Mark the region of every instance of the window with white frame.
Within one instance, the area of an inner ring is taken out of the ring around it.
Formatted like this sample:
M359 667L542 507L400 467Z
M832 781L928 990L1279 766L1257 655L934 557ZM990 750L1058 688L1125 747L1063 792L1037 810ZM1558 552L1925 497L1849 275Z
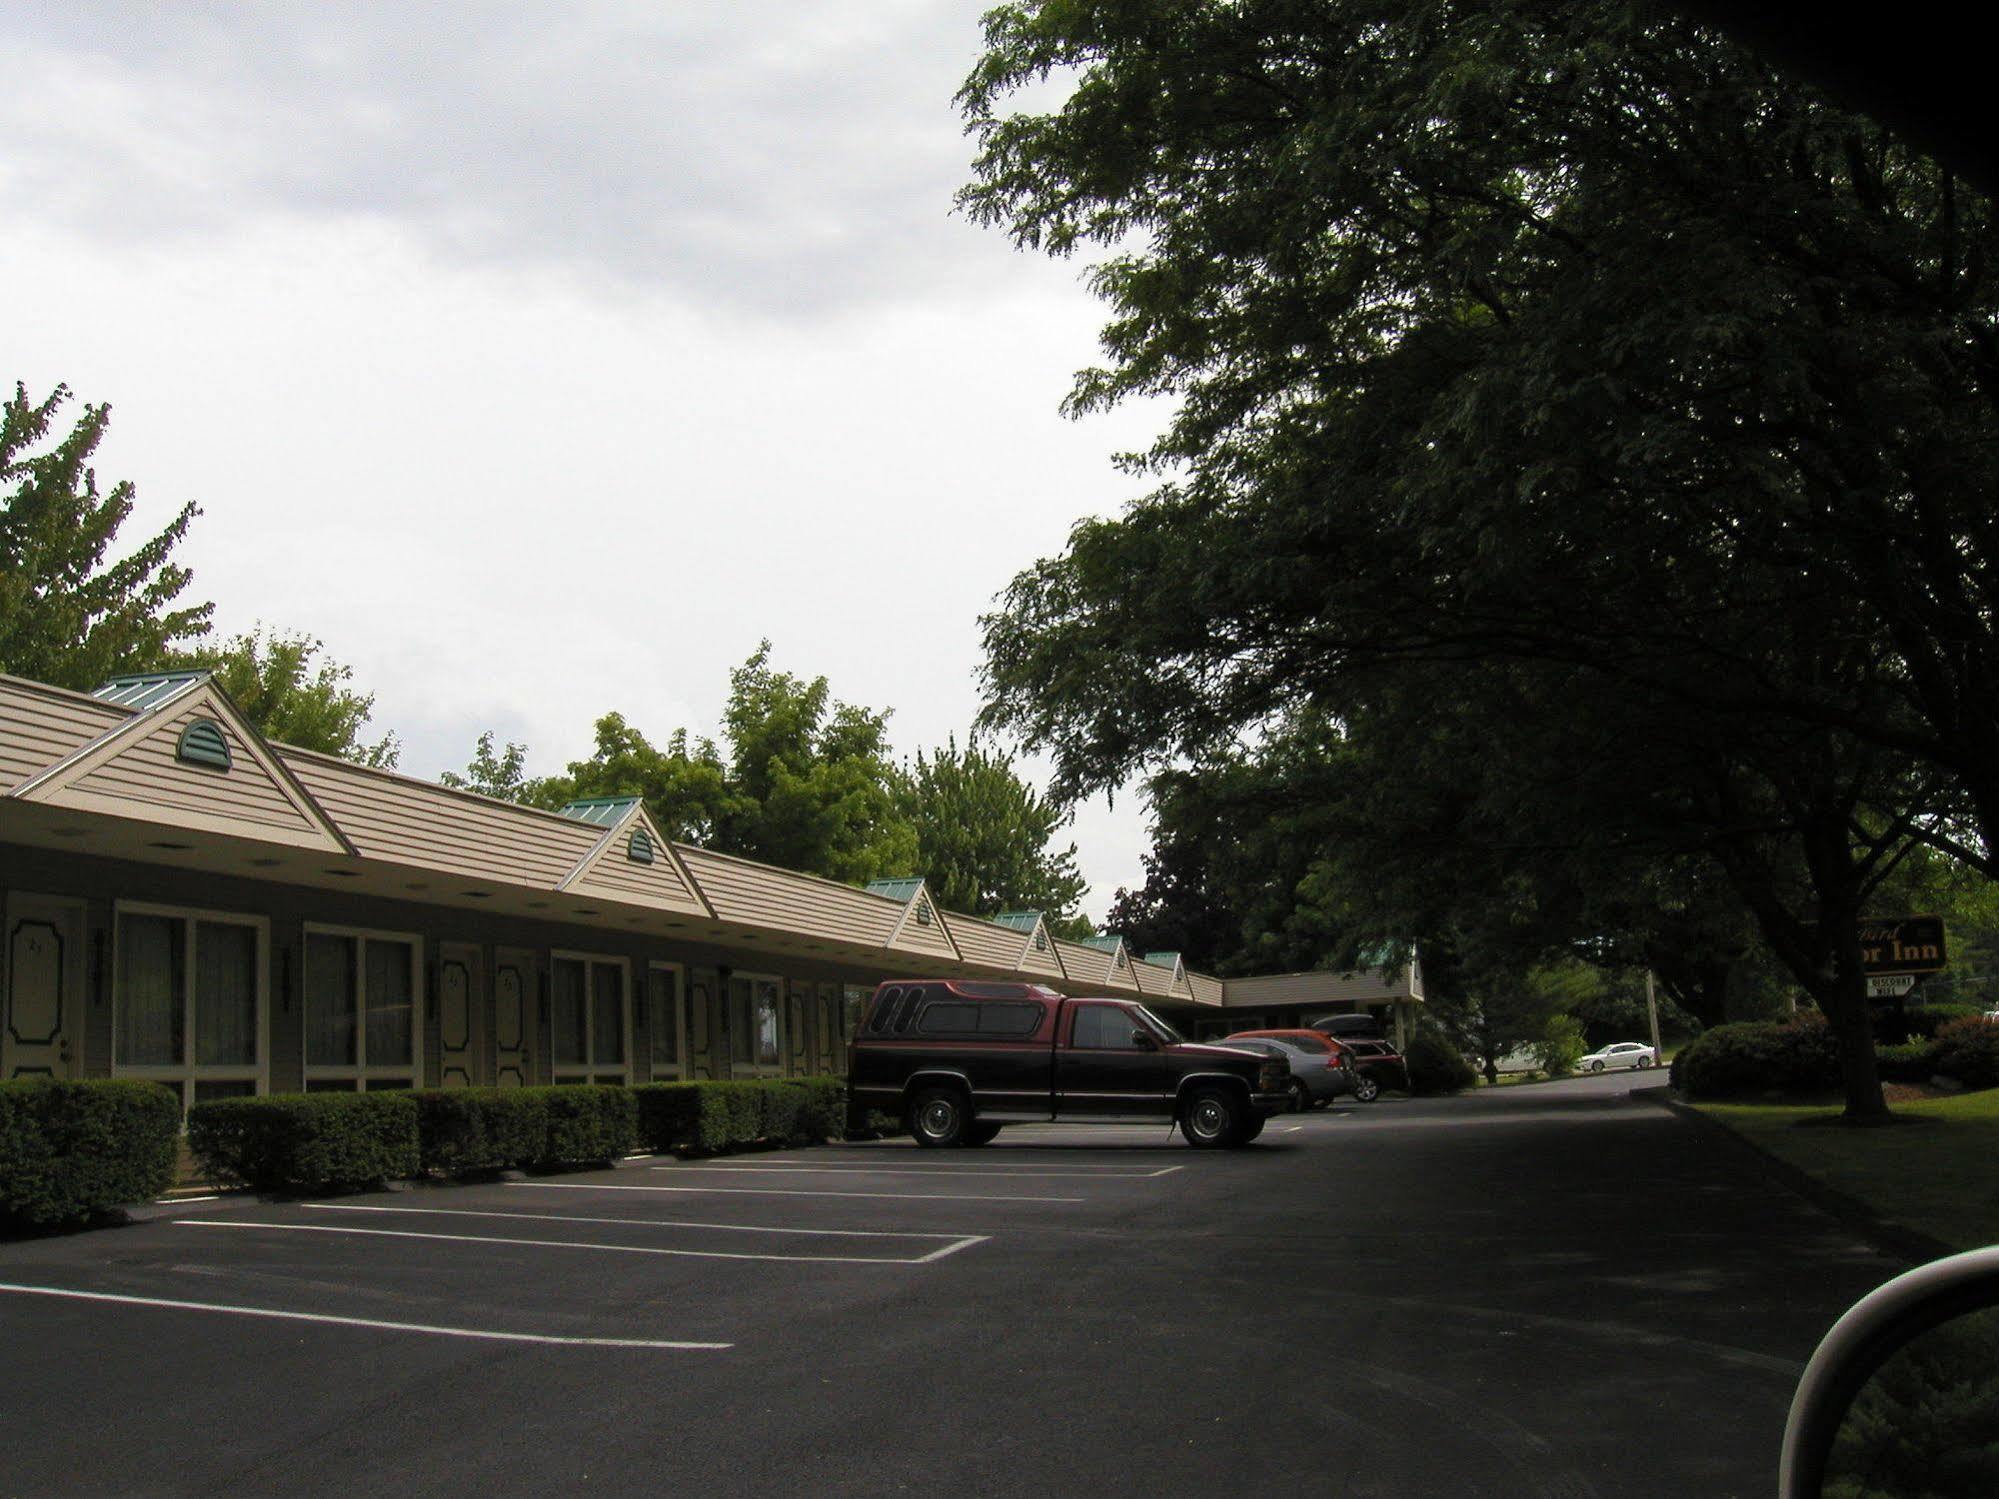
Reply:
M120 904L115 914L114 1074L157 1080L179 1091L184 1109L197 1101L267 1092L266 989L268 928L263 919L187 909Z
M630 1026L625 960L583 954L556 953L552 960L550 995L551 1045L551 1076L556 1083L591 1082L621 1084L629 1081L627 1038Z
M421 1067L420 940L409 934L327 927L307 927L305 939L304 983L304 1073L306 1091L386 1090L416 1087Z
M783 982L777 976L739 973L730 976L729 1005L731 1071L739 1075L776 1075L782 1072L782 1036Z

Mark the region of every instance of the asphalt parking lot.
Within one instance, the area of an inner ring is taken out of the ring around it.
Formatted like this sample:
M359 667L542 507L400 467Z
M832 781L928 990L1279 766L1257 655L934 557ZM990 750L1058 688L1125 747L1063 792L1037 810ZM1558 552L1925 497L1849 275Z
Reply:
M1398 1101L1278 1120L1246 1152L1195 1152L1159 1128L1013 1127L987 1150L931 1153L894 1141L284 1204L239 1198L179 1205L123 1230L0 1245L0 1493L316 1493L387 1484L413 1494L546 1490L1103 1495L1300 1490L1347 1495L1759 1495L1770 1490L1783 1409L1802 1360L1838 1310L1897 1269L1689 1123L1629 1097L1629 1076L1439 1102Z

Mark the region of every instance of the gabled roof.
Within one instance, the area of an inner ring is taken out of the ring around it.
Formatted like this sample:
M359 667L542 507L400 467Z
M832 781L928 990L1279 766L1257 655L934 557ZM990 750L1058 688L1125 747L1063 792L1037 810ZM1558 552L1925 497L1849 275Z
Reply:
M143 705L12 790L19 800L341 854L354 854L354 845L278 755L204 671L115 680L104 688L119 707Z
M928 892L925 879L909 878L871 881L866 888L869 894L902 901L904 909L886 945L893 949L962 961L963 956Z
M1023 934L1023 938L1012 965L1021 971L1045 977L1067 978L1068 974L1061 960L1058 946L1046 922L1045 913L1038 911L1003 912L994 920Z
M601 822L605 831L556 888L713 920L715 915L673 844L661 835L638 798L599 799L589 804L572 803L562 809L563 815L575 816L572 809L585 804L591 814L576 818L594 826ZM613 820L603 821L614 807L618 810Z

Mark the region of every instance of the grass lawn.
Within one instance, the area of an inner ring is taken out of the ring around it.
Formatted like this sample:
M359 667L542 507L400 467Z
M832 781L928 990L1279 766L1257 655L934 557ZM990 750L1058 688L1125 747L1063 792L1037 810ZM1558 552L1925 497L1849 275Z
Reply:
M1700 1111L1732 1129L1773 1156L1804 1171L1830 1187L1867 1204L1880 1218L1918 1230L1961 1249L1999 1243L1999 1089L1894 1105L1895 1113L1923 1123L1870 1129L1804 1126L1802 1121L1836 1116L1837 1106L1808 1105L1698 1104Z

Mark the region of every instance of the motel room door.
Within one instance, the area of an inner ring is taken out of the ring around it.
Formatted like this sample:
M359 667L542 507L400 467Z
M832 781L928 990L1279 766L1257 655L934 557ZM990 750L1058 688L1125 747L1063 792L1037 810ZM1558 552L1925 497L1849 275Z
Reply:
M531 1076L531 1042L534 1032L534 1001L536 970L532 952L502 948L495 952L493 991L494 1086L505 1088L526 1086Z
M6 901L5 984L0 993L0 1077L50 1076L64 1079L75 1076L80 1058L85 957L84 908L82 902L15 892Z
M482 948L472 944L445 943L441 946L436 1001L438 1029L439 1084L446 1089L471 1087L481 1083L481 1044Z

